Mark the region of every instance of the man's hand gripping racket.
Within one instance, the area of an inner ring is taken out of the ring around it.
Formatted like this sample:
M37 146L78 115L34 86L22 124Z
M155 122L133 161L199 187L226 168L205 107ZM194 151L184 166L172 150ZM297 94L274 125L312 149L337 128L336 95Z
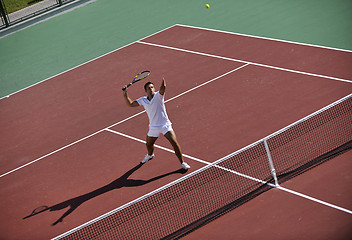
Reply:
M121 89L124 91L133 84L143 79L144 79L150 75L150 71L144 71L136 75L132 81L123 88Z

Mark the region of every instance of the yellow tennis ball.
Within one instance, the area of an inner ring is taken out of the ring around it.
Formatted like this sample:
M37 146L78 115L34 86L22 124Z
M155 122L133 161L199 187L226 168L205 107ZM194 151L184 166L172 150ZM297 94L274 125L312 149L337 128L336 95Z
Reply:
M207 4L206 3L205 8L209 8L210 6L211 5Z

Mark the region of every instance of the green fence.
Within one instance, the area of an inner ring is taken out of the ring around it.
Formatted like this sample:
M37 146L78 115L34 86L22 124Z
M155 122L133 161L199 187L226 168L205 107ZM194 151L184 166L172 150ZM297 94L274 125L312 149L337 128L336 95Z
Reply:
M11 13L8 13L8 9L7 4L4 0L0 0L0 14L1 18L0 25L0 29L6 28L12 25L14 25L37 16L45 13L61 6L70 2L77 1L80 0L27 0L27 6L21 9Z

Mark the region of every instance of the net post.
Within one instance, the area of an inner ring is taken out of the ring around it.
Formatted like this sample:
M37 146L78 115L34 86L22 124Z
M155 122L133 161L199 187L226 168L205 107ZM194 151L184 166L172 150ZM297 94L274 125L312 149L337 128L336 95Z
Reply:
M271 173L273 177L275 182L275 186L277 187L279 186L277 178L275 169L273 163L270 152L267 142L267 140L268 139L264 138L264 144L268 159L271 172Z

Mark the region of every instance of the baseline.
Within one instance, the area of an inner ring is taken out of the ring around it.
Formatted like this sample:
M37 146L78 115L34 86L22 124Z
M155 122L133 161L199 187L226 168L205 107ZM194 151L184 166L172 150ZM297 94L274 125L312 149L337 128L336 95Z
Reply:
M215 55L235 59L239 59L248 62L262 64L268 66L273 66L285 69L294 70L299 72L315 74L321 76L329 76L339 79L348 80L352 80L352 54L351 52L304 45L300 44L247 36L207 29L186 27L182 25L177 25L160 34L143 39L137 42L141 42L153 44Z

